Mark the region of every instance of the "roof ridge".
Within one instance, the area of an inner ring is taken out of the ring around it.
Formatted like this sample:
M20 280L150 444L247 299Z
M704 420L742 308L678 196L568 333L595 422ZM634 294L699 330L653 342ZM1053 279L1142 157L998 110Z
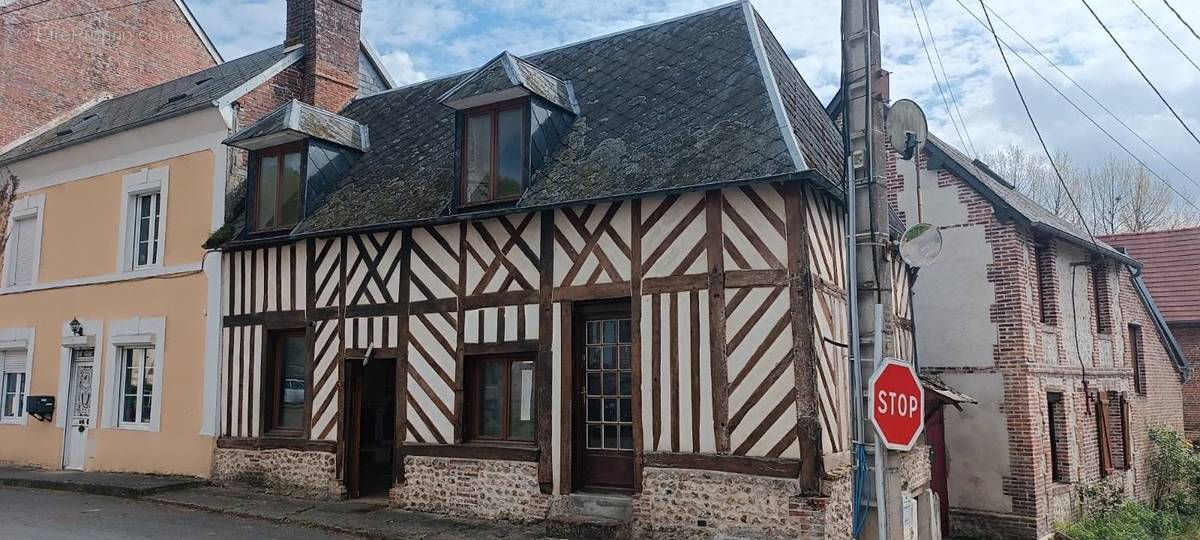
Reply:
M582 45L592 42L676 22L703 15L742 4L750 4L750 0L735 0L730 2L698 11L610 33L588 38L523 55L514 55L530 63L529 58L568 48ZM497 58L494 57L478 67L466 69L456 72L397 87L353 100L358 101L368 100L375 97L402 90L410 89L476 72Z

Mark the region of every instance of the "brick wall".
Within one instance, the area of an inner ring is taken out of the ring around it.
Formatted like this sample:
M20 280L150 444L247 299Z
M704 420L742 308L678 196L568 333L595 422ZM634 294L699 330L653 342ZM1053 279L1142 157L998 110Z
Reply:
M21 0L0 9L0 82L0 148L103 94L119 95L174 79L214 65L214 61L173 0L155 0L132 6L50 22L37 21L114 6L121 3L108 0L53 0L43 3L32 0Z
M1184 386L1182 392L1184 424L1185 434L1188 440L1195 442L1200 441L1200 377L1196 377ZM1192 366L1200 366L1200 324L1181 324L1171 323L1172 332L1177 341L1183 349L1186 357ZM1148 338L1152 338L1151 329L1146 329L1143 334Z
M492 460L405 456L404 460L405 482L391 490L391 502L402 509L488 519L504 519L516 521L534 521L546 518L550 509L550 496L541 493L537 477L537 463Z

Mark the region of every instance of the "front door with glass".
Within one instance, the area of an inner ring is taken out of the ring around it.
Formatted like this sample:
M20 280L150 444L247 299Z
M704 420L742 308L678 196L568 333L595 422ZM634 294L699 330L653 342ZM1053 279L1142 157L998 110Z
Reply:
M577 491L627 492L632 490L634 481L634 416L632 408L633 385L631 320L629 301L619 303L581 304L576 307L576 316L574 352L576 397L574 411L576 466L574 466Z
M94 367L94 349L73 349L72 354L68 400L67 404L64 439L63 468L71 470L84 470L88 432L92 425Z

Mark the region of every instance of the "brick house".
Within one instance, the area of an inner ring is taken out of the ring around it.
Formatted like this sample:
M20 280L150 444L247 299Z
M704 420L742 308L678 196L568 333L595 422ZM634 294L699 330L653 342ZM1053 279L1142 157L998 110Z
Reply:
M225 221L227 195L239 189L244 152L221 144L229 135L291 99L313 92L301 82L316 79L323 43L314 38L314 16L289 22L288 42L143 89L90 104L0 154L0 168L20 178L6 222L9 232L0 269L0 436L0 462L66 469L209 475L218 421L221 273L218 257L201 246ZM358 95L361 79L387 88L387 77L366 54L355 30L348 48L348 69L321 73L348 90L337 94L346 102ZM28 408L33 397L55 400L53 412Z
M214 479L314 497L386 496L399 508L514 520L615 518L619 526L671 536L847 537L850 529L850 404L846 356L846 274L839 132L750 3L736 3L522 57L503 52L476 70L410 85L340 106L320 93L282 107L225 141L250 153L247 190L219 239L224 258L222 424L214 461ZM316 0L331 28L349 24L345 0ZM919 497L928 483L928 466L913 459L907 485ZM287 183L279 172L289 160L303 168ZM895 308L909 313L905 296Z
M223 60L194 18L183 0L157 0L83 16L63 17L120 5L107 0L19 0L0 7L0 88L0 150L70 113L86 103L105 96L120 95L175 79L218 64Z
M1200 256L1200 227L1172 230L1122 234L1100 237L1103 241L1123 251L1143 264L1141 274L1176 339L1190 362L1200 364L1200 279L1194 271L1195 257ZM1200 383L1194 379L1183 386L1184 429L1186 437L1195 443L1200 443Z
M924 376L934 377L977 399L979 404L959 411L943 410L937 419L941 440L929 440L936 457L946 463L947 477L933 481L942 485L950 533L1011 538L1047 538L1055 523L1079 515L1078 487L1106 481L1135 498L1145 497L1148 427L1161 424L1182 429L1181 385L1192 373L1139 277L1141 264L1036 205L981 162L973 160L932 135L913 161L891 152L888 174L890 202L909 223L924 222L938 227L945 243L939 261L921 269L913 289L919 361Z

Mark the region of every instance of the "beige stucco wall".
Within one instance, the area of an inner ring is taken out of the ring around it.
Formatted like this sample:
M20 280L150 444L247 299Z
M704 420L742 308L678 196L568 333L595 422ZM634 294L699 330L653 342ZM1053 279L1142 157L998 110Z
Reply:
M214 154L207 150L57 185L19 195L45 195L39 285L52 288L0 295L0 328L33 327L37 330L30 374L30 395L58 395L61 377L69 376L61 363L63 325L74 318L105 323L101 336L109 331L111 322L140 317L163 317L166 325L158 364L162 377L161 422L157 432L102 427L103 410L115 396L106 395L112 360L107 341L96 350L96 370L101 379L86 454L85 468L92 470L117 470L207 476L211 465L212 438L200 435L204 393L206 337L205 324L208 281L203 273L195 269L167 276L70 287L53 287L56 281L112 275L117 267L124 176L145 167L170 166L168 196L164 228L164 267L193 265L198 268L203 254L202 243L209 233L214 173ZM29 417L26 426L0 425L0 462L16 462L52 468L61 467L64 432L53 422L40 422ZM64 396L60 396L56 418L65 413Z

